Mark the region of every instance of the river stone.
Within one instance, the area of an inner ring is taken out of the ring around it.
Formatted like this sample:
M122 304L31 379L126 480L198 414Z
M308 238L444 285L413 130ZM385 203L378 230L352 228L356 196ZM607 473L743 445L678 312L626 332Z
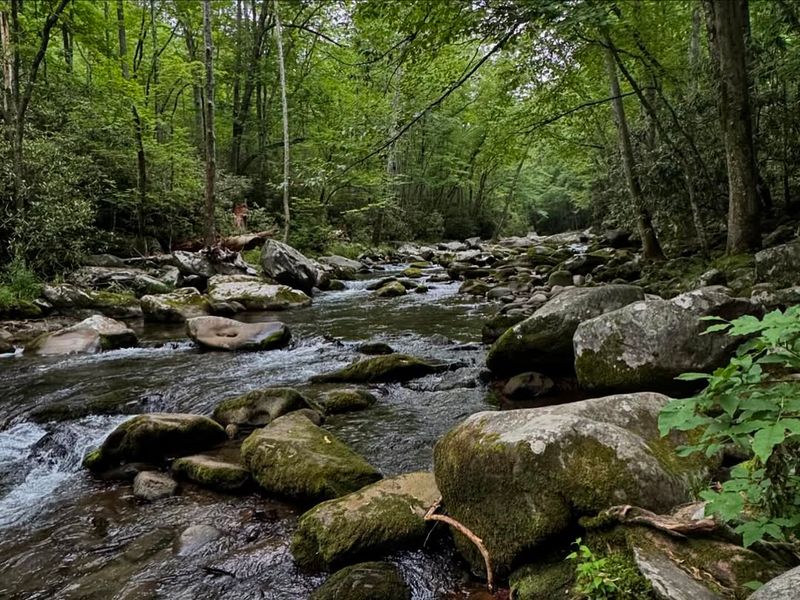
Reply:
M790 287L800 284L800 270L798 266L800 262L800 241L795 241L790 243L766 249L755 254L755 261L756 279L760 282L769 282L778 287Z
M800 567L796 567L770 580L758 590L749 597L749 600L797 600L800 587Z
M364 410L372 406L377 402L377 398L371 393L365 390L355 389L340 389L338 390L333 390L322 393L314 402L321 412L326 415Z
M99 267L85 266L67 275L67 281L81 287L99 289L113 288L118 289L127 289L139 295L168 293L172 288L151 274L144 270L131 267L120 268L116 267Z
M52 333L46 333L41 335L34 340L25 348L25 352L46 356L80 353L89 354L96 353L102 350L109 350L137 346L138 340L135 333L122 322L99 315L94 315L78 323Z
M208 283L208 295L210 300L214 302L238 302L248 310L257 311L274 311L308 306L311 302L311 298L303 292L284 285L276 285L267 283L257 277L242 275L218 275L211 278Z
M385 382L400 382L422 377L429 374L441 372L447 369L447 365L436 364L405 354L394 353L392 354L372 357L361 360L337 371L319 375L312 377L312 382L319 383L332 383L343 382L362 383Z
M371 557L400 548L423 543L430 524L423 519L426 512L440 496L432 473L418 472L398 476L380 481L345 496L319 504L300 517L297 529L292 539L292 554L299 566L327 569L353 562L360 557Z
M407 292L405 287L400 281L395 280L386 284L375 291L375 295L379 297L396 297L405 295Z
M336 279L347 280L351 280L355 278L356 274L365 267L361 262L336 255L319 257L318 261L332 270L333 275Z
M198 276L204 278L209 278L217 274L213 264L207 256L200 252L176 251L172 251L172 258L180 273L185 276Z
M210 306L207 299L194 288L188 287L178 289L168 294L146 295L141 298L141 305L145 320L160 322L183 322L191 318L208 315Z
M200 524L187 527L175 541L173 548L173 553L179 556L188 556L196 554L205 546L223 537L223 533L211 525L203 524Z
M305 416L290 413L273 421L265 427L254 432L242 443L241 452L244 465L248 468L256 482L267 492L305 502L318 502L338 497L357 490L381 478L378 471L332 434L315 425Z
M301 253L292 247L276 240L267 240L262 248L261 257L261 264L264 275L271 278L280 283L310 294L317 283L318 274L317 269L311 261Z
M177 491L178 485L169 475L155 471L141 471L135 477L133 483L133 492L136 497L150 502L175 495Z
M459 287L458 293L480 296L484 296L491 289L490 285L482 281L475 279L464 281L464 283Z
M503 389L503 395L512 399L527 399L546 394L554 387L554 381L548 377L536 372L525 372L517 375L511 378L506 384Z
M492 344L510 328L526 318L520 314L511 315L503 314L496 314L487 320L482 327L482 342L485 344Z
M117 292L106 290L89 290L88 293L91 298L91 308L109 317L116 319L136 319L143 317L143 312L139 301L134 294L126 292Z
M350 566L335 573L321 586L311 594L310 600L409 600L411 595L396 566L389 563L377 562L368 562Z
M93 300L89 293L69 283L62 283L58 284L48 284L43 286L42 291L42 295L54 308L61 309L76 309L93 307Z
M381 342L368 342L361 344L358 348L359 352L366 355L385 355L394 353L395 351L392 347L385 343Z
M168 458L193 454L221 443L227 439L224 429L219 424L207 417L198 415L174 413L149 413L134 417L121 424L109 434L99 448L89 453L82 464L91 471L100 472L128 462L144 462L159 463Z
M284 346L289 342L291 335L289 330L283 323L277 322L245 323L224 317L210 316L190 318L186 323L188 336L202 347L214 350L241 351L247 351L268 350Z
M278 388L269 388L251 391L241 396L224 400L215 408L213 415L214 420L225 426L233 424L239 427L260 427L289 412L310 407L307 399L299 392L291 388L280 387Z
M434 451L434 472L448 514L463 524L483 540L499 576L506 575L513 564L529 552L534 552L553 537L564 533L583 515L594 515L611 505L630 504L656 511L664 511L689 499L691 481L706 474L706 465L697 458L678 458L673 451L676 444L686 442L680 435L661 439L657 425L658 414L670 399L656 393L639 393L586 400L558 406L474 414L448 432L436 445ZM473 546L461 536L456 535L457 547L477 572L483 568L483 561Z
M397 278L393 276L382 278L374 282L367 285L365 289L371 291L375 291L381 288L390 283L397 281Z
M176 459L172 464L172 471L176 476L188 479L204 487L223 492L237 492L242 490L247 484L249 480L249 472L241 466L233 463L222 461L212 457L203 455L194 455Z
M571 271L563 270L557 270L550 273L547 283L550 287L560 286L564 287L572 285L573 281L573 277Z
M492 346L487 356L487 367L498 376L509 376L528 371L538 371L546 373L563 373L572 371L574 361L573 334L581 322L643 299L645 295L640 287L626 285L606 285L592 288L569 288L556 295L529 317L506 331Z
M746 314L758 314L761 308L746 299L731 297L718 287L709 287L682 294L670 300L654 299L637 302L581 323L576 330L574 338L575 366L580 385L586 389L597 390L631 391L641 389L668 391L679 389L675 378L683 372L708 372L726 363L743 339L722 333L701 335L710 324L700 318L713 315L730 319Z

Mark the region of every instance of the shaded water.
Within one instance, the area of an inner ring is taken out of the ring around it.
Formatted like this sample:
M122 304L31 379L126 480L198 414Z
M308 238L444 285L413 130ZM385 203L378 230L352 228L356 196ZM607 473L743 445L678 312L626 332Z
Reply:
M242 598L303 599L324 579L324 575L303 573L295 568L287 544L301 509L257 494L237 497L214 494L185 483L180 495L148 505L133 499L130 483L96 481L79 468L83 455L126 417L122 415L90 416L58 422L34 423L36 412L57 403L76 408L98 397L122 395L126 412L170 411L209 414L220 400L265 386L288 385L315 392L307 383L310 376L346 365L359 356L355 348L363 341L384 341L401 352L463 364L460 369L402 384L372 386L380 402L367 411L333 416L324 425L387 475L430 468L433 443L451 426L471 413L490 409L478 376L484 358L480 343L480 328L487 306L456 295L457 284L435 284L428 293L387 300L374 299L365 288L372 278L349 283L347 291L319 294L310 308L282 313L248 314L247 320L283 320L291 327L294 339L289 349L249 354L201 353L185 340L182 327L146 326L139 332L147 347L87 356L50 359L18 357L0 360L0 598ZM417 600L456 596L466 575L446 543L432 540L424 551L398 553L390 558L399 565ZM226 535L191 556L177 556L172 545L185 527L202 523L214 525Z

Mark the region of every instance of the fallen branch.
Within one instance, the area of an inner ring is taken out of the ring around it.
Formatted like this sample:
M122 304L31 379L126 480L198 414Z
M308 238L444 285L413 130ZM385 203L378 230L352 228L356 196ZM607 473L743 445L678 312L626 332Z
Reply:
M487 549L484 545L482 539L477 536L468 528L451 517L444 515L434 514L441 506L441 497L429 508L424 517L424 521L438 521L446 523L461 533L474 544L481 554L484 560L487 576L487 586L490 593L494 592L494 585L491 559Z
M608 508L599 515L612 518L623 524L638 524L648 526L678 538L685 538L689 535L710 533L717 529L718 525L714 518L692 519L688 517L684 519L671 515L659 515L645 509L629 505L621 505ZM684 515L687 511L682 511Z

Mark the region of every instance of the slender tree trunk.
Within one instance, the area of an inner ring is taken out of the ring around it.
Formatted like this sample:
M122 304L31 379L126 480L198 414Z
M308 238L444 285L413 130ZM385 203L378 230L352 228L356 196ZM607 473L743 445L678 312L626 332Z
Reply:
M618 134L620 151L628 189L637 218L637 225L643 248L643 254L646 259L661 260L664 256L655 232L650 215L645 205L639 181L635 171L634 157L617 74L617 67L610 41L606 36L605 60L609 78L611 95L614 99L612 103Z
M276 29L276 36L278 55L281 95L282 111L284 159L283 162L283 195L284 227L283 242L287 242L289 234L290 225L289 189L290 177L290 149L289 130L288 109L286 93L286 81L282 34L282 30L278 7L278 1L274 0L274 6Z
M729 184L728 226L727 249L728 255L751 251L760 247L760 206L757 189L758 181L750 102L745 39L749 29L748 0L706 0L709 43L718 62L720 120L724 140Z
M205 235L206 246L212 246L215 242L216 236L214 215L215 203L216 161L215 131L214 126L214 86L211 0L204 0L203 9L204 41L205 48L204 57L206 81L205 86L205 140L206 162L205 201L205 218L206 222Z

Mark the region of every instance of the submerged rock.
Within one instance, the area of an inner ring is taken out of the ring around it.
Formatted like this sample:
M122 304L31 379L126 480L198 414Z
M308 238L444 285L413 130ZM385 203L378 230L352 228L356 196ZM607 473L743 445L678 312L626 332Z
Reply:
M196 554L205 546L220 539L223 535L221 531L211 525L203 524L199 524L187 527L175 541L173 545L173 552L179 556L188 556Z
M289 414L273 421L265 427L254 432L243 442L241 450L243 462L259 485L268 492L305 502L317 502L338 497L355 491L381 478L379 472L332 434L316 426L305 415Z
M297 529L292 539L292 553L299 566L329 569L368 556L372 557L403 547L423 542L431 524L423 519L426 512L439 497L433 474L421 472L408 474L380 481L350 494L318 505L300 517Z
M133 483L133 492L136 497L150 502L175 495L179 486L169 475L155 471L141 471L135 477Z
M216 421L199 415L174 413L150 413L137 416L124 422L108 435L100 447L87 455L83 462L84 467L96 472L100 472L128 462L140 462L159 463L168 458L193 454L212 447L228 439L224 430Z
M268 311L283 310L308 306L311 302L311 298L305 293L285 285L276 285L267 283L257 277L242 275L220 275L210 278L208 285L208 295L211 301L216 303L229 302L237 302L248 310L257 311Z
M355 389L340 389L325 392L318 397L314 403L326 415L363 410L372 406L377 402L377 398L371 393L365 390Z
M375 295L379 297L397 297L405 295L407 292L405 286L399 281L395 280L387 283L375 291Z
M206 348L217 350L232 350L247 351L268 350L284 346L289 342L291 335L288 329L283 323L277 322L253 323L245 323L223 317L209 316L203 316L187 320L187 335L198 344Z
M385 343L381 342L368 342L361 344L358 348L359 352L366 355L385 355L394 353L395 351L392 347Z
M176 476L188 479L204 487L223 492L239 492L248 484L250 476L248 471L241 466L233 463L222 461L210 456L200 455L194 455L177 459L172 464L172 471Z
M267 240L262 248L261 261L262 270L265 275L280 283L302 291L310 295L317 282L318 275L317 270L312 261L292 247L276 240Z
M237 426L260 427L289 412L310 407L307 399L299 392L291 388L267 388L249 392L241 396L224 400L215 408L213 415L214 420L225 426L232 424Z
M207 299L194 288L180 288L168 294L146 295L141 298L141 307L146 320L160 322L183 322L191 318L208 315L210 309Z
M342 369L329 373L316 376L312 378L312 382L325 383L347 382L360 383L404 381L447 370L447 365L436 364L404 354L396 353L382 356L377 356L361 360Z
M410 591L400 575L396 566L389 563L377 562L367 562L348 567L334 574L321 586L311 594L310 600L409 600L411 596Z

